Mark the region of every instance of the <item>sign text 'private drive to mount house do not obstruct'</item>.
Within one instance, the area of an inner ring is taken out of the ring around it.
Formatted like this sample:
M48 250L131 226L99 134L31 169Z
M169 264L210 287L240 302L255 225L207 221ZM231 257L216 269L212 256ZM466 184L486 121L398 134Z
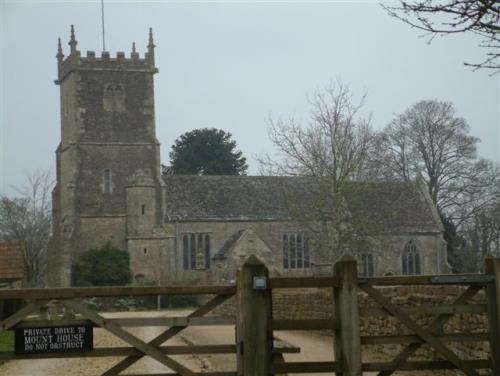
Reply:
M54 352L66 352L91 351L93 348L93 327L90 325L63 325L65 326L42 327L23 327L15 329L15 353L22 354Z

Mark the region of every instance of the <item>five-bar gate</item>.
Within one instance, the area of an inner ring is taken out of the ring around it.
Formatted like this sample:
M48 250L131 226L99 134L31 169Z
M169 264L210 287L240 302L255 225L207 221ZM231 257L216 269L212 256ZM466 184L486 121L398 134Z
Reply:
M173 373L161 374L187 376L199 375L220 376L255 376L302 373L335 373L339 375L360 375L364 372L378 372L378 376L387 376L399 370L423 370L456 369L467 375L479 375L478 370L500 376L500 259L486 259L486 274L358 278L356 260L347 257L336 263L334 277L269 278L267 268L255 256L250 256L239 271L237 285L207 286L163 286L40 289L12 289L0 290L0 299L22 299L28 301L27 305L0 323L0 331L21 327L44 327L85 324L103 328L128 343L129 347L99 347L87 352L57 352L26 354L17 354L13 352L0 352L0 360L81 357L98 357L121 356L122 360L102 374L106 376L119 375L144 356L148 356L167 366ZM185 317L155 317L105 318L85 305L81 299L92 297L166 295L185 294L214 295L209 301ZM272 291L279 288L331 288L334 305L330 319L276 320L272 314ZM297 352L298 348L277 346L273 339L273 332L282 330L334 330L334 360L319 362L286 362L282 353ZM461 295L451 304L402 308L392 303L379 286L433 285L466 285ZM190 325L236 325L236 342L222 345L162 346L165 342ZM225 354L236 354L236 370L229 372L208 372L196 373L171 356L181 354ZM368 336L360 334L360 316L385 315L392 316L405 326L411 334L402 335ZM487 312L489 331L480 333L444 333L444 325L456 314L483 314ZM448 347L447 342L488 341L490 348L490 356L479 360L463 360ZM387 362L362 362L362 345L396 344L406 345L395 358ZM46 320L27 318L54 300L80 316L79 320L56 317ZM123 329L134 326L157 326L165 328L156 338L146 342ZM212 310L235 295L236 317L207 316ZM430 345L444 360L413 361L409 360L424 343ZM371 308L360 308L357 297L361 290L379 305ZM432 322L424 327L413 318L415 314L433 316ZM471 299L483 289L486 295L487 305L476 304Z

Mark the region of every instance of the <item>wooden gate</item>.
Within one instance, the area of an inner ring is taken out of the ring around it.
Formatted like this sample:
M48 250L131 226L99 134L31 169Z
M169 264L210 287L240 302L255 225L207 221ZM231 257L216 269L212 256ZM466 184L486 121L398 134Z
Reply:
M0 299L19 299L30 300L29 304L0 323L0 331L11 329L18 327L59 327L67 325L91 324L107 330L130 345L132 347L99 347L87 352L56 352L33 354L16 354L12 352L0 352L0 360L82 357L100 357L121 356L126 357L101 375L107 376L119 374L143 357L148 356L163 364L175 372L169 375L191 376L196 374L170 356L181 354L212 354L236 353L236 344L195 346L160 346L165 342L190 325L234 325L234 318L226 317L204 316L235 294L235 286L152 286L148 287L117 287L38 289L22 289L0 290ZM165 295L180 295L178 294L215 295L212 299L185 317L164 317L106 318L88 308L81 299L91 297L101 297ZM26 318L51 302L56 302L66 307L76 314L81 316L82 320L68 319L57 316L47 320L26 320ZM167 327L163 332L147 343L132 334L123 327L156 326ZM232 376L236 373L215 373L203 374L217 376Z
M347 257L336 263L334 277L269 278L267 269L257 258L250 256L239 272L237 285L205 286L168 286L32 289L0 289L0 299L21 299L29 301L27 305L0 323L0 331L26 327L58 327L66 325L90 324L107 330L130 345L126 347L95 348L87 352L57 352L29 354L17 354L13 352L0 352L0 360L82 357L104 357L117 356L125 358L101 375L119 375L145 355L153 358L173 371L162 376L191 376L196 375L219 376L259 376L275 374L314 373L335 373L339 375L357 376L367 371L378 372L378 376L387 376L399 370L423 370L456 369L468 375L479 375L478 370L487 370L492 375L500 375L500 259L486 259L486 274L358 278L356 260ZM168 317L106 318L89 308L81 299L93 297L173 295L214 295L208 302L185 317ZM330 319L277 320L272 317L272 291L279 288L330 288L334 303ZM298 352L297 348L278 347L273 340L273 332L283 330L328 330L334 330L334 360L321 362L285 362L283 352ZM459 285L467 287L452 304L406 308L398 307L386 296L380 286L405 286L409 285L439 286L444 285ZM162 346L165 342L190 325L236 325L236 342L222 345ZM180 354L236 354L237 370L230 372L194 372L171 356ZM360 316L390 315L400 321L411 333L406 335L364 336L360 335ZM444 333L443 327L456 313L480 314L485 312L488 316L488 331L480 333ZM488 341L490 348L490 356L480 360L463 360L445 344L463 341ZM390 362L362 362L362 345L395 344L406 344L405 348ZM81 317L77 319L58 316L42 320L29 317L51 302L57 302ZM124 328L135 326L157 326L166 328L155 338L147 342L133 335ZM237 311L236 317L206 316L209 312L235 295ZM411 361L407 360L424 344L430 345L445 360ZM378 307L360 309L357 298L361 290L377 303ZM425 327L417 323L412 317L415 313L432 315L434 319ZM474 303L471 299L483 289L488 302L486 306Z
M240 294L240 289L252 281L266 275L267 269L253 261L244 265L237 294L245 298L239 302L240 312L238 321L242 326L244 349L242 359L238 364L243 367L242 375L262 375L282 373L323 373L334 372L338 375L360 375L364 372L378 372L378 376L388 376L399 370L442 370L457 369L468 375L478 375L479 368L491 375L500 375L500 259L486 259L486 274L382 277L374 278L359 278L355 259L347 257L335 264L334 277L308 278L269 278L267 289L247 295ZM335 362L295 362L273 361L264 355L272 352L270 339L274 330L306 330L334 328L334 346ZM332 289L334 308L330 320L272 320L272 290L286 288L308 288L313 287L328 287ZM380 286L393 286L397 289L411 285L438 286L455 285L467 287L453 303L407 308L400 308L381 292ZM392 316L404 325L411 335L360 336L360 317L379 314ZM489 331L478 333L444 333L444 326L455 314L483 314L487 312ZM490 350L489 357L479 360L463 360L444 343L450 342L468 342L472 341L489 342ZM404 348L391 362L362 362L362 345L405 344ZM430 345L444 360L411 361L407 360L424 344ZM379 307L359 309L358 294L361 290L377 303ZM411 317L417 314L435 316L430 324L424 328ZM488 305L472 303L472 298L484 289ZM253 350L251 354L246 353L249 341ZM248 319L253 316L261 318L252 322ZM251 329L244 328L250 322Z

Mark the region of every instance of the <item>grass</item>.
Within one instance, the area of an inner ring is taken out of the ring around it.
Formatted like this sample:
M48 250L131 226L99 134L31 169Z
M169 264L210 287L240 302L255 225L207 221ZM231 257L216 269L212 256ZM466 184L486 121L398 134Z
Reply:
M14 349L14 331L6 330L8 331L2 331L0 334L0 351L13 351Z
M14 351L14 331L6 330L7 331L2 331L0 334L0 351ZM0 365L5 363L7 361L1 361L0 359Z

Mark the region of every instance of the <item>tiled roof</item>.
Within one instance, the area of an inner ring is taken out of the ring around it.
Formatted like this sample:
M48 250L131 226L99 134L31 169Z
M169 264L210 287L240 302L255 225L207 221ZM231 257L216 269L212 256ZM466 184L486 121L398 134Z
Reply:
M167 205L167 220L193 221L270 220L288 220L293 218L290 208L297 212L305 213L312 208L331 205L328 199L322 199L317 186L311 179L300 177L252 176L204 176L181 175L177 176L163 176L167 189L166 195ZM359 222L377 224L377 232L441 232L441 225L435 214L435 210L416 182L377 182L372 183L350 182L345 186L344 195L352 219Z
M385 232L397 232L401 233L414 232L441 232L442 228L435 209L430 200L426 198L418 184L414 182L384 182L382 183L350 183L354 187L345 190L344 194L348 203L348 208L354 220L359 223L366 224L368 229L379 229Z
M16 245L5 243L0 243L0 281L15 280L22 279L24 275L22 257L21 253L19 249Z

